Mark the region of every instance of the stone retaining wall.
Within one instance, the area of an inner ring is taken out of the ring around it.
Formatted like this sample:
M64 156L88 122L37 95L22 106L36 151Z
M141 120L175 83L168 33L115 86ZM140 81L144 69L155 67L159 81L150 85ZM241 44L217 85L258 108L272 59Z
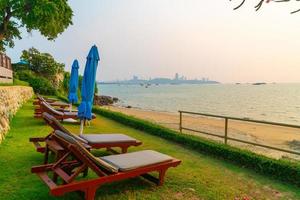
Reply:
M0 86L0 143L4 138L10 127L9 122L12 117L22 105L25 101L29 100L33 95L34 93L32 88L31 87L23 86Z

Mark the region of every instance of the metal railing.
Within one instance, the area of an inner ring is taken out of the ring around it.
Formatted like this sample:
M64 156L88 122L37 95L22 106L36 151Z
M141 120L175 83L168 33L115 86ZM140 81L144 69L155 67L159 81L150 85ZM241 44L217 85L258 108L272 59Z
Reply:
M241 118L224 116L220 115L216 115L203 113L184 111L179 110L179 129L182 134L183 130L195 132L212 136L222 138L224 139L224 143L227 144L229 140L238 142L252 145L266 148L270 149L284 152L293 154L300 155L300 152L271 146L248 141L231 137L228 136L228 124L229 120L240 121L248 122L253 123L269 125L285 127L292 128L300 129L300 126L296 125L281 123L272 122L266 121L256 120ZM183 126L183 114L196 115L215 118L224 119L224 135L220 135L213 133L208 132L194 129L186 127Z

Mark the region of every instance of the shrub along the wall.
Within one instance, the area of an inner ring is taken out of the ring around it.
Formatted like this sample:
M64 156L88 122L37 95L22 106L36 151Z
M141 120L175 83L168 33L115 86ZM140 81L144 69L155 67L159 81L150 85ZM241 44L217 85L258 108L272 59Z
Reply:
M16 73L16 77L21 80L24 81L28 82L29 84L33 89L35 93L43 94L48 95L55 95L56 93L56 91L50 81L43 77L35 75L32 71L28 70L22 70L24 71L19 71Z
M194 136L181 133L161 126L150 122L145 120L140 119L117 112L112 111L105 109L98 108L94 108L93 111L95 113L114 120L119 122L123 124L148 133L158 136L182 145L191 149L217 157L226 160L243 167L251 169L261 174L267 175L285 182L288 182L295 185L300 186L300 164L298 163L285 160L278 160L274 159L245 150L234 147L220 143L208 140Z

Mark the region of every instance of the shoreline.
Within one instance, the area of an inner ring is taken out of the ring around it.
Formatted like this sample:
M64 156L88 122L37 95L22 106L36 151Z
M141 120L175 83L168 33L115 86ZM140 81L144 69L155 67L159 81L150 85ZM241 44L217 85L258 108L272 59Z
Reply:
M258 143L290 150L300 150L300 137L299 130L292 128L260 124L230 120L228 124L228 136L235 138ZM168 112L148 110L140 108L128 108L114 105L112 106L103 106L103 108L122 113L146 120L153 122L174 130L179 131L179 114ZM224 135L224 119L219 119L199 116L183 115L183 126L194 129L214 133L220 135ZM235 146L248 149L257 153L269 156L275 158L281 158L286 157L296 159L300 159L300 156L269 149L232 141L228 141L229 144ZM225 139L189 131L185 131L183 133L195 135L221 142Z

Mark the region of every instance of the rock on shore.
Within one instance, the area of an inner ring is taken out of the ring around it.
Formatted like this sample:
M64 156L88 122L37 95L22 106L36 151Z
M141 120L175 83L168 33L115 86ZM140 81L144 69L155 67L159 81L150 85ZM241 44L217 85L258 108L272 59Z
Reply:
M115 97L101 95L97 96L99 95L95 95L94 98L94 105L104 106L107 105L111 105L119 101L119 99Z

